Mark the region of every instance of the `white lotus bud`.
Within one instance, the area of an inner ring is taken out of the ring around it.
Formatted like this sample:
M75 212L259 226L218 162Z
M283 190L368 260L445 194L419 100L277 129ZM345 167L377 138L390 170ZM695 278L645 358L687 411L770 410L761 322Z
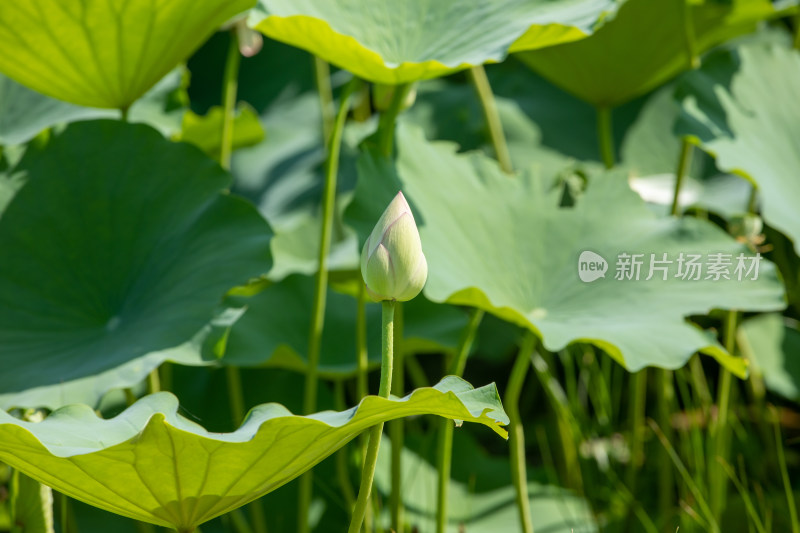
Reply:
M426 282L428 269L426 260L422 250L419 233L410 208L402 192L398 192L381 217L367 240L361 254L361 271L368 293L373 300L378 301L388 300L407 301L418 295Z

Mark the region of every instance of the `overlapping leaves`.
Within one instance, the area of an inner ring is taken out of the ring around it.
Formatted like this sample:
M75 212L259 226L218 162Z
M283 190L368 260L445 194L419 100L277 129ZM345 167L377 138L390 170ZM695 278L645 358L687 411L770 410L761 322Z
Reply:
M684 0L629 0L622 5L615 17L586 39L523 53L518 56L528 65L551 81L586 101L599 106L616 106L651 90L684 70L691 68L692 58L713 46L734 36L751 31L759 20L775 15L775 9L769 0L745 0L688 2Z
M0 217L0 366L15 371L0 373L0 394L66 382L106 371L143 356L188 342L210 322L227 289L267 272L272 264L269 251L270 228L249 203L220 192L229 186L229 176L193 146L170 143L149 127L106 121L73 124L41 151L30 149L16 170L25 174L27 180Z
M302 2L282 0L261 0L251 19L251 24L271 38L302 48L369 81L391 84L403 83L436 77L490 61L502 61L509 51L529 50L584 38L604 14L615 9L614 2L608 0L526 1L507 0L479 3L463 0L417 0L402 2L380 3L364 0L349 0L333 2Z
M70 406L57 411L40 423L22 422L0 411L0 459L36 479L77 499L128 517L183 530L192 530L195 526L240 506L287 483L338 449L365 429L377 423L410 415L433 414L458 420L482 423L505 437L505 432L499 426L508 422L494 385L474 389L460 378L447 377L434 388L419 389L403 399L365 398L359 406L343 412L328 411L305 417L293 415L280 404L267 404L254 408L238 431L227 434L210 433L177 414L178 400L168 392L145 397L113 420L100 420L87 406Z
M524 174L513 180L501 172L493 161L479 154L456 155L454 144L427 142L416 129L398 129L399 159L395 170L386 161L368 152L361 159L358 193L349 213L354 225L375 219L372 207L401 187L415 210L430 271L425 293L429 299L480 307L541 334L545 348L556 351L573 342L590 342L600 347L632 371L650 365L674 368L683 365L693 352L701 351L713 355L739 375L745 374L742 360L731 358L711 336L684 321L688 315L706 313L712 308L760 310L783 309L783 291L772 264L762 259L757 279L714 279L704 270L697 282L676 277L679 254L700 254L705 262L712 252L730 256L734 269L737 255L748 251L711 223L696 219L658 218L628 186L623 175L611 174L595 178L574 208L559 208L560 190L548 188L549 180L535 180ZM579 257L583 251L594 251L609 263L605 277L586 284L578 277ZM615 262L622 253L642 253L643 266L637 279L615 280ZM672 262L665 272L658 271L648 280L651 253L660 261L665 253Z
M796 201L800 194L800 182L797 178L797 171L800 166L800 101L797 97L800 86L800 53L777 46L766 46L757 44L718 52L707 60L701 69L684 77L680 85L683 113L677 127L679 134L689 135L705 149L716 157L717 165L725 170L746 176L757 186L762 216L767 223L784 233L792 240L796 251L800 251L800 214Z

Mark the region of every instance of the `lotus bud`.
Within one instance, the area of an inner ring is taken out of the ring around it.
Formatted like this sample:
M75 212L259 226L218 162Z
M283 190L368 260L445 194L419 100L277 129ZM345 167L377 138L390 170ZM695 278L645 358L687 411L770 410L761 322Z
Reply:
M390 300L407 301L418 295L426 282L428 269L426 260L422 250L419 233L412 212L402 192L398 192L380 218L365 244L361 256L361 271L369 296L376 301Z

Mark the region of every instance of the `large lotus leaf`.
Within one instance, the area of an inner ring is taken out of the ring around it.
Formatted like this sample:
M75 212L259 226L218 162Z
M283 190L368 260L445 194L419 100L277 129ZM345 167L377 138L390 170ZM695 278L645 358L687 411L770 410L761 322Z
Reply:
M470 484L452 479L449 484L447 532L458 533L465 531L476 533L510 532L519 530L519 513L516 503L516 491L510 484L490 490L476 491ZM532 523L535 531L589 533L599 531L587 501L560 487L529 481L528 486ZM406 447L402 452L402 498L405 509L405 520L418 531L435 531L436 525L438 471L433 465ZM458 460L455 468L462 478L481 477L477 467L488 462L494 469L491 474L496 478L502 478L510 469L507 461L488 460L482 451L469 450L469 455L459 455L459 450L452 450ZM391 440L381 440L381 445L375 477L375 486L382 494L391 494Z
M453 419L483 423L504 437L506 432L499 425L507 423L496 388L490 385L475 389L459 378L447 377L434 388L419 389L402 399L387 399L371 396L362 400L359 406L343 412L327 411L308 416L294 416L280 404L268 404L253 408L238 431L225 434L211 433L179 415L177 398L167 392L144 398L112 420L101 420L86 406L69 406L57 411L40 423L25 423L0 411L0 459L36 479L72 497L128 517L180 529L189 529L244 504L285 484L324 459L368 427L381 422L412 415L433 414Z
M706 313L712 308L762 310L783 309L783 290L772 264L762 258L756 280L752 273L739 281L734 273L737 255L748 251L714 225L702 220L655 216L628 185L623 175L612 173L592 179L585 193L572 208L559 208L560 190L545 187L546 180L534 180L524 173L514 180L501 172L494 161L478 153L457 155L452 143L428 143L418 130L402 126L398 131L399 157L395 176L388 162L368 152L361 158L359 187L349 213L352 223L359 226L376 219L374 210L401 187L415 210L430 273L424 294L432 300L480 307L540 334L547 350L559 350L572 342L590 342L600 347L633 372L647 365L675 368L681 366L697 350L713 355L739 375L744 375L744 362L728 355L710 335L686 323L685 316ZM679 254L701 254L700 263L712 262L709 253L731 254L730 280L708 278L705 266L698 281L676 278ZM584 250L599 254L607 264L606 275L588 283L579 279L579 259ZM615 279L617 258L622 254L643 254L640 279ZM673 261L665 273L656 270L648 282L650 254Z
M369 81L382 83L397 84L436 77L484 63L502 61L509 51L529 50L584 38L604 14L615 9L614 1L597 0L546 1L542 0L501 0L477 4L468 0L409 0L391 3L377 3L371 0L347 0L335 2L323 2L287 0L261 0L251 16L251 24L269 37L306 50Z
M109 392L127 388L133 388L142 382L152 370L157 369L164 361L184 365L203 366L215 363L217 358L214 347L227 330L242 314L242 309L227 309L205 326L188 341L176 347L152 352L124 363L116 367L72 380L59 382L51 385L37 386L17 392L0 393L0 409L23 408L44 408L52 410L68 405L80 403L95 407L99 406Z
M248 311L230 328L225 345L223 364L241 366L276 366L304 372L307 368L308 341L314 290L314 278L293 274L250 298L229 298L230 305L246 307ZM467 314L451 306L435 304L422 297L404 303L404 351L408 353L424 351L455 351L461 330L466 326ZM319 367L320 374L331 378L352 375L357 371L356 332L357 300L351 296L329 289L327 293L326 313ZM381 313L380 305L369 302L367 306L367 337L370 366L380 365L380 335L369 335L380 330Z
M0 72L41 93L76 104L92 107L127 108L195 49L219 26L234 15L252 7L254 0L208 0L200 3L189 0L154 2L150 0L88 0L81 2L58 0L30 0L25 2L1 2L0 7Z
M74 105L48 97L24 86L7 77L0 74L0 145L17 144L26 142L51 125L89 118L108 117L115 112L112 111L89 108Z
M679 133L692 136L703 149L716 156L717 165L724 170L744 175L757 185L762 215L765 221L789 237L794 243L795 250L800 252L800 214L795 200L800 197L800 180L796 179L800 161L800 102L797 97L800 86L800 53L779 47L753 45L731 50L723 50L708 59L700 70L688 74L682 80L683 113L677 127Z
M189 340L209 322L227 289L265 272L272 266L269 252L270 228L249 203L221 192L229 186L230 178L219 166L190 145L170 143L147 126L110 121L74 123L39 152L29 149L17 169L27 173L27 183L17 192L0 219L0 367L11 370L0 373L0 391L4 393L69 381L108 370L151 352L175 347Z
M796 401L800 399L800 332L795 321L788 319L777 313L770 313L751 318L743 322L739 331L739 342L742 350L752 362L756 370L761 374L768 389L784 397Z
M7 77L0 74L0 145L17 144L27 142L46 128L75 121L96 118L118 118L121 112L113 110L83 107L52 98L28 88ZM142 97L134 103L129 111L128 121L139 123L146 123L157 128L166 135L173 134L179 130L184 108L174 97L183 91L185 68L179 67L169 73Z
M518 56L533 69L563 88L590 103L600 106L616 106L651 90L689 67L689 62L684 28L686 0L629 0L620 7L615 17L587 39L523 53ZM776 14L770 0L735 0L727 1L708 0L688 3L697 54L731 37L752 30L757 21Z

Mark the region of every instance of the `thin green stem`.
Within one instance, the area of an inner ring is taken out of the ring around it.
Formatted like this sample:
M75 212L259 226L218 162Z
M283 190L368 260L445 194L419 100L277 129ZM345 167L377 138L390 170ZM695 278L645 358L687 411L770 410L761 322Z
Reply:
M615 164L615 156L612 121L612 112L610 108L606 106L597 107L597 131L599 148L604 165L607 169L611 169Z
M787 467L780 426L780 419L777 411L774 407L770 410L772 415L774 432L778 463L785 492L792 528L792 533L800 533L800 522L796 508L795 499Z
M494 148L496 157L502 170L510 175L513 171L513 167L508 147L494 96L487 76L484 68L481 64L469 70L470 77L477 92L481 105L488 129L491 141Z
M728 463L720 458L717 458L720 465L723 470L734 485L741 498L743 503L752 523L755 527L757 533L767 533L761 520L750 497L749 492L745 484L746 482L741 481L737 478L733 469Z
M724 367L720 367L720 376L718 384L717 399L718 412L716 421L711 428L711 436L710 440L713 460L709 463L709 473L710 503L714 518L718 523L724 508L727 491L727 478L721 465L720 460L727 462L727 452L730 435L730 428L728 423L732 382L732 374ZM730 355L734 354L738 312L731 310L726 313L724 328L724 346Z
M673 437L672 425L670 420L672 407L674 401L675 389L673 383L673 371L665 369L659 369L656 374L657 388L657 409L658 423L670 441ZM673 507L674 489L674 479L672 466L667 451L659 455L659 482L658 487L659 509L659 515L664 523L671 523L671 515Z
M306 414L313 413L317 407L317 392L319 376L318 368L325 313L328 278L327 264L331 241L341 142L351 96L360 81L356 77L346 86L342 95L329 145L322 202L322 220L320 232L320 240L311 325L309 334L308 363L305 384L303 410ZM308 513L311 503L313 480L313 471L309 470L300 478L299 485L298 532L305 533L309 532Z
M485 313L483 310L475 308L472 310L470 318L461 335L455 357L449 370L450 374L461 377L465 371L466 362L477 334L478 329L481 323Z
M515 490L521 530L524 533L532 533L533 529L528 492L524 431L519 410L519 399L531 361L536 342L536 336L528 331L524 338L510 375L503 403L509 418L509 439L512 469L512 478Z
M747 212L754 215L757 211L758 203L758 190L755 185L752 185L749 196L748 203Z
M123 122L128 122L129 116L129 106L127 107L120 108L121 115L120 116L120 120Z
M632 381L630 389L631 396L631 401L629 410L630 430L631 433L630 438L631 460L629 466L627 481L628 488L632 493L636 494L636 480L639 469L644 459L644 443L643 434L646 410L647 369L643 369L632 375Z
M448 511L448 498L451 468L452 464L452 447L454 423L445 419L440 422L439 443L437 458L438 484L437 527L437 533L442 533L446 530ZM450 373L459 377L463 375L466 361L473 344L480 324L484 315L484 311L474 307L471 313L470 321L462 332L455 358L450 368Z
M569 408L568 398L565 392L550 370L548 363L540 353L534 353L532 357L534 371L551 405L557 416L559 434L561 438L565 472L564 479L568 480L568 485L581 493L584 485L577 452L578 446L582 439L581 428L574 414Z
M357 370L356 386L358 398L362 399L368 395L368 357L366 323L366 287L364 283L360 283L357 299L356 330ZM369 437L367 433L360 436L360 447L362 454L362 469L367 453ZM367 505L366 510L364 524L368 532L372 530L372 505Z
M335 119L335 111L333 101L333 96L330 78L330 68L328 63L315 55L313 61L314 77L320 104L324 144L327 148L330 139Z
M220 164L224 169L229 170L231 159L233 140L234 115L238 88L238 79L240 60L241 56L238 44L238 38L235 30L231 30L229 47L224 71L222 101L223 99L223 122L220 153Z
M371 428L368 448L362 473L358 496L349 527L349 533L358 533L361 528L370 496L377 458L383 427L383 422ZM379 395L385 398L389 397L392 382L394 309L395 301L382 301L382 359Z
M231 419L234 427L238 427L242 423L245 413L245 402L243 394L243 388L240 373L238 367L226 366L225 369Z
M393 147L395 124L397 118L412 87L412 84L407 83L395 86L393 95L388 109L381 114L378 127L377 136L378 147L381 153L386 157L391 157L393 152Z
M426 387L430 386L430 383L424 369L423 368L415 356L411 352L404 357L405 368L408 373L414 389Z
M346 445L336 452L336 473L338 481L348 512L351 510L355 502L355 496L351 482L347 462L347 445ZM334 383L334 396L337 410L342 411L346 410L346 402L344 388L344 384L342 380L336 380Z
M691 163L692 151L693 146L688 139L688 137L684 137L681 142L681 148L678 166L676 172L674 191L671 209L671 214L677 217L680 213L679 208L679 194L690 164Z
M153 394L161 391L160 379L157 367L148 374L148 379L147 388L149 394Z
M402 453L404 445L404 421L403 418L390 422L388 430L392 445L391 460L391 485L390 504L391 526L396 533L402 533L403 516L402 493ZM404 357L402 344L404 316L402 303L398 302L395 304L394 319L394 335L393 350L395 359L393 363L398 369L393 376L391 390L394 395L402 397L404 393Z
M686 486L694 497L701 510L710 524L710 530L714 533L719 533L719 526L708 504L686 468L672 446L659 427L654 421L649 420L651 427L664 448L667 452L675 467L680 474Z
M65 494L61 493L60 496L60 519L61 533L69 533L69 527L68 529L69 519L69 513L68 498Z
M366 292L364 283L360 283L357 299L356 326L356 335L357 369L356 387L358 398L364 398L368 393L368 354L366 324Z

